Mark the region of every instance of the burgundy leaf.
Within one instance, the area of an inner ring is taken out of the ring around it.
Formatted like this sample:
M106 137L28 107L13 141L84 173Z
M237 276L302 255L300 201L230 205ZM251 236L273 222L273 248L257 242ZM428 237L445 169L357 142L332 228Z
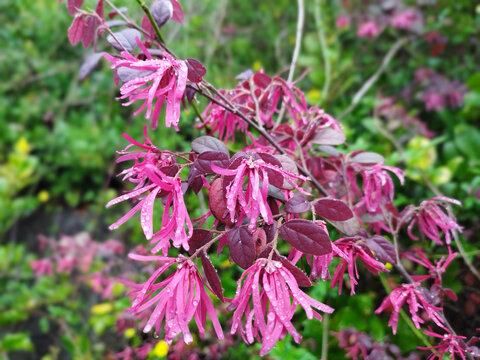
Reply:
M188 186L190 186L197 195L199 192L203 187L203 182L200 176L202 174L193 166L191 166L189 171L188 180L187 179Z
M326 128L318 131L315 134L310 140L311 143L322 145L340 145L344 143L346 138L342 132L337 131L330 128Z
M255 73L253 77L253 82L254 80L255 85L259 86L259 87L264 89L271 83L272 79L267 75L263 73Z
M174 21L178 23L183 24L184 20L184 15L183 10L178 0L169 0L172 2L173 8L173 12L172 21Z
M105 20L104 9L104 0L99 0L96 7L96 12L103 21Z
M379 235L374 236L366 239L366 244L369 249L374 252L376 257L382 262L387 263L396 264L396 257L395 250L393 245L390 241Z
M205 151L198 155L197 159L195 160L194 165L196 169L204 174L214 173L210 165L214 164L218 167L227 168L229 164L229 156L223 152L215 151Z
M353 213L350 209L343 201L334 199L319 199L314 205L315 210L318 215L328 220L339 221L345 221L353 217Z
M283 176L272 170L268 169L266 169L267 174L269 178L269 184L270 184L279 188L283 187L284 180ZM283 168L281 163L274 155L266 153L258 153L258 154L262 160L279 168Z
M286 155L274 155L276 159L280 162L283 169L288 172L294 174L298 174L298 169L296 164L294 160L290 157ZM285 179L284 180L282 185L281 188L289 190L291 190L294 188L292 184Z
M300 269L289 261L286 257L282 256L278 256L278 257L279 258L274 260L279 260L291 273L295 278L296 279L299 286L303 287L307 287L312 286L312 282L311 281L305 273Z
M222 285L216 270L208 256L204 253L201 257L202 266L207 280L211 287L214 293L222 302L224 301Z
M82 38L83 31L84 27L84 19L82 15L76 15L71 25L68 30L68 37L71 44L74 45L78 43Z
M188 74L187 76L189 81L196 83L200 82L205 74L206 74L206 69L201 62L193 58L187 58L186 60L186 64L188 68Z
M125 29L114 33L115 38L111 35L107 36L107 40L110 44L112 46L116 49L121 51L124 47L128 52L133 52L137 45L135 38L141 38L141 34L137 29Z
M150 21L146 15L145 14L142 18L141 25L142 28L148 35L145 36L151 41L153 41L155 38L155 31Z
M379 154L372 152L360 152L352 157L351 160L353 162L365 164L370 164L383 163L384 161L384 157Z
M207 151L217 151L222 152L229 155L228 149L224 143L217 139L213 137L209 136L203 136L196 138L191 144L192 146L192 150L200 154Z
M225 192L222 178L217 178L211 185L209 193L209 206L210 210L217 220L221 222L230 226L235 225L231 220L230 214L227 208L226 203Z
M84 48L88 48L94 39L95 35L95 30L97 25L97 21L95 17L93 16L87 16L84 22L84 28L82 36L82 44Z
M170 0L156 0L150 10L153 18L158 26L161 27L167 23L171 19L173 15L173 6Z
M270 184L268 184L268 197L284 202L286 201L285 196L283 192L277 187Z
M228 238L227 240L230 252L230 256L235 263L242 268L246 269L251 266L255 258L255 244L252 235L248 231L246 227L243 226L232 229L228 234Z
M329 224L330 223L339 231L344 234L348 236L353 236L358 234L362 229L356 217L353 217L345 221L337 221L329 220Z
M288 221L279 229L279 233L282 238L298 250L305 253L317 255L324 255L330 253L332 249L330 240L326 232L322 228L311 221L303 219L295 219Z
M278 226L276 221L271 224L267 224L263 226L263 228L266 234L266 240L267 244L273 241Z
M197 250L212 240L213 236L212 232L208 230L204 229L194 229L192 235L192 236L189 240L188 245L189 243L189 253L192 254Z
M67 0L67 7L69 14L73 16L77 11L77 10L81 8L82 5L84 0Z
M78 74L80 82L81 81L85 80L99 64L102 57L103 57L103 53L93 53L88 56L82 64L80 68Z
M457 296L454 291L448 288L443 288L443 291L446 296L450 299L455 302L458 299Z
M306 198L303 195L299 194L295 194L292 198L287 201L285 205L285 210L288 214L289 213L297 214L309 211L311 208L310 204Z

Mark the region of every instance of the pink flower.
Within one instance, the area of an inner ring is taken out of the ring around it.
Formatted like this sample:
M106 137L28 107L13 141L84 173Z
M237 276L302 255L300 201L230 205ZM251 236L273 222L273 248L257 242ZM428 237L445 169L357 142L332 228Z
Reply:
M416 256L410 253L406 253L402 256L423 266L428 270L429 270L429 274L424 276L412 276L415 280L422 281L428 279L434 279L434 284L441 284L442 280L442 275L446 270L448 266L454 259L458 254L457 252L452 253L450 247L448 248L449 254L446 260L443 255L439 260L435 262L435 265L431 263L429 259L424 255L421 249L415 248L411 250Z
M407 9L407 10L395 13L391 19L390 22L391 26L396 28L401 29L411 30L414 23L420 21L421 19L420 15L413 10L411 9Z
M420 205L418 213L413 219L409 225L408 230L408 234L414 241L419 239L411 233L414 224L418 224L419 231L439 245L442 245L443 243L440 237L440 231L443 231L445 235L446 243L450 244L453 231L462 231L462 229L455 220L451 218L444 212L447 208L443 202L452 203L461 206L461 202L457 200L441 196L437 196L427 200L423 201Z
M357 31L357 37L361 37L374 38L381 32L381 29L379 25L375 22L370 20L370 21L365 22L360 24Z
M35 260L30 262L29 264L32 269L37 277L40 276L45 275L52 276L53 274L53 268L50 259L42 259L38 260Z
M368 212L375 212L379 209L381 205L393 203L394 191L394 185L391 177L387 170L395 174L403 186L404 180L404 172L399 168L383 165L381 162L370 167L366 166L362 166L363 188L363 193L364 195L360 202L356 204L356 208L360 208L364 205Z
M256 338L262 341L260 355L265 355L275 346L276 342L284 337L287 332L292 335L295 342L300 343L303 338L294 327L291 321L298 305L304 309L308 319L315 317L321 321L321 315L311 308L328 313L332 313L334 309L310 297L299 289L295 277L278 261L260 258L249 268L244 272L239 280L236 294L230 306L234 310L231 334L235 334L239 329L245 342L251 344ZM245 314L245 326L241 321Z
M240 206L240 214L239 218L249 217L249 229L252 233L257 227L257 219L260 215L268 225L273 223L273 218L271 210L267 200L269 184L282 188L285 180L299 191L305 193L307 193L294 182L297 180L308 181L306 177L290 173L286 171L281 167L281 163L272 155L265 153L259 153L249 152L247 153L238 153L237 156L232 157L229 168L225 169L212 164L212 170L216 173L225 177L223 183L226 188L225 196L227 200L226 204L232 222L236 222L237 202ZM246 182L246 190L243 189Z
M392 327L393 334L396 334L399 315L399 313L404 303L407 302L413 323L417 329L420 329L420 324L424 323L424 320L417 314L420 309L424 309L431 320L440 327L444 329L444 321L438 312L443 310L442 308L431 305L424 297L420 289L420 283L416 282L411 284L404 284L392 291L384 300L378 309L375 310L376 315L380 313L390 306L393 308L391 316L388 325Z
M209 315L218 338L222 340L224 336L214 308L212 302L204 288L205 284L197 270L197 266L191 261L181 255L177 259L173 258L157 256L145 256L130 254L130 258L140 261L158 261L161 265L144 284L128 284L135 289L128 291L133 300L132 307L127 310L134 314L142 316L146 313L150 315L143 331L147 334L154 326L158 334L165 319L165 341L169 343L182 332L184 342L188 344L192 342L193 338L188 327L189 322L194 318L200 334L204 338L206 315ZM178 264L175 272L160 282L155 282L171 265Z
M429 90L424 92L421 96L421 100L425 103L425 109L427 110L431 110L438 111L443 109L447 104L447 98L442 94L434 90Z
M121 53L123 59L117 58L105 53L104 57L113 64L110 68L124 72L124 78L125 82L120 89L121 99L129 98L129 101L123 105L127 106L138 100L143 101L142 105L133 115L137 115L146 108L146 119L152 117L152 128L156 128L158 124L158 119L164 102L167 101L165 123L166 127L173 126L177 131L180 115L180 103L185 92L187 81L187 77L188 69L185 61L172 58L168 53L164 52L161 59L154 59L150 53L140 41L136 39L137 43L147 58L146 60L140 60L125 51ZM122 72L118 75L122 78Z
M364 244L363 239L349 238L341 238L332 243L332 249L337 248L336 252L337 256L341 258L340 262L337 266L333 275L331 284L331 288L334 288L338 283L339 287L339 294L341 294L344 274L347 269L350 280L351 291L350 292L351 295L355 294L355 287L358 283L359 276L356 261L358 257L371 273L376 274L380 271L384 272L388 271L383 263L376 260L371 251Z
M135 160L135 166L122 172L125 179L137 184L133 190L108 202L106 208L129 199L134 199L148 191L148 195L144 196L130 211L109 227L112 230L117 228L133 216L136 212L141 211L141 225L147 240L156 245L151 251L156 252L162 250L165 254L169 247L169 240L172 240L175 247L183 246L188 251L188 240L191 236L193 227L183 199L182 181L178 176L178 166L174 163L170 155L165 156L162 152L152 145L145 132L146 143L141 144L132 139L128 135L124 134L131 144L146 150L145 152L128 152L124 150L123 155L116 162ZM164 209L160 231L154 233L153 224L153 213L154 201L159 197L163 199ZM166 175L171 173L173 169L173 176Z
M440 343L438 345L429 347L417 347L418 349L427 350L432 350L433 353L429 355L428 360L435 359L444 359L444 355L450 353L450 358L454 360L456 354L463 360L467 360L468 349L464 341L467 337L450 334L450 331L446 330L448 332L443 335L434 332L430 330L425 330L424 333L429 336L435 337L441 339Z
M339 29L348 27L350 23L350 20L348 16L344 15L339 15L336 20L336 27L339 28Z

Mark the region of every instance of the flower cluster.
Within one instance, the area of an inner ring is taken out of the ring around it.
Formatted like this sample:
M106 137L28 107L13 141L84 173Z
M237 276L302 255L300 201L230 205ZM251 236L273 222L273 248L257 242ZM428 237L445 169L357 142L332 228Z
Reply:
M296 309L300 305L304 310L308 319L316 318L321 320L321 315L311 308L328 313L332 313L334 309L310 297L301 291L294 276L278 261L260 258L249 268L244 272L239 280L236 294L229 307L234 310L231 333L240 332L245 342L252 344L255 338L261 339L262 345L259 355L264 355L273 348L276 342L284 337L288 332L298 344L303 338L294 327L291 321ZM245 315L245 324L242 323L242 319Z

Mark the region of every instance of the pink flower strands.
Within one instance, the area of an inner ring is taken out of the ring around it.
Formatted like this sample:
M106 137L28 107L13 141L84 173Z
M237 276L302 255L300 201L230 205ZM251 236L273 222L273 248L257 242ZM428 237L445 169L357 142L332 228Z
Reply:
M137 184L133 190L108 202L107 207L129 199L135 199L149 190L149 195L144 197L126 214L110 226L111 230L116 229L133 216L136 212L141 211L141 225L147 240L157 244L151 249L154 253L162 250L165 255L170 245L168 240L172 240L175 247L183 246L185 250L189 250L188 239L192 236L193 226L187 211L183 197L182 183L178 175L179 168L170 155L164 153L152 145L146 133L146 128L144 133L147 140L143 145L125 134L123 136L133 144L147 151L141 152L124 152L117 162L135 160L134 166L122 172L125 179ZM164 209L160 231L154 233L153 226L153 212L154 202L159 197L164 199Z
M214 329L219 339L223 339L224 335L211 300L204 288L204 282L198 272L197 267L192 261L181 255L177 258L173 258L158 256L145 256L130 254L130 258L140 261L158 261L161 265L144 284L127 284L134 288L129 293L133 300L132 307L127 310L138 316L150 313L143 331L148 334L153 327L158 334L162 327L163 320L165 320L165 341L170 344L176 336L182 333L184 342L190 344L193 340L187 324L194 318L200 334L203 339L205 332L206 314L210 316ZM160 276L173 264L177 264L177 270L163 281L156 282Z
M304 194L308 194L294 182L297 180L308 181L307 177L290 173L283 169L280 162L272 155L265 153L246 152L236 157L232 157L229 168L225 169L212 164L212 170L216 173L224 176L224 183L226 186L226 203L230 216L232 222L236 221L237 201L240 206L240 218L249 217L249 223L248 229L252 233L257 227L257 219L260 214L267 224L273 224L273 218L271 210L267 202L268 190L269 184L282 188L285 180L296 189ZM247 178L246 191L243 190L244 183Z
M462 229L455 220L449 217L444 211L447 207L443 202L450 203L461 206L461 202L457 200L441 196L437 196L421 202L418 213L409 225L408 230L409 236L414 240L418 240L418 238L412 234L412 228L416 222L420 231L420 232L439 245L444 244L440 237L440 231L444 232L447 245L451 243L451 238L455 229L461 233Z
M390 166L385 166L381 162L370 167L363 167L362 173L363 181L363 197L355 207L358 208L364 205L368 212L375 212L384 204L390 204L393 202L394 192L394 188L393 181L390 175L387 171L394 173L399 179L402 186L404 182L404 172L398 168ZM359 164L355 164L356 167Z
M310 297L301 291L294 276L278 261L262 258L244 272L239 280L236 294L230 306L234 310L231 334L235 334L240 329L244 342L253 343L254 338L261 339L262 343L260 355L264 355L272 349L278 340L284 338L287 332L292 335L295 342L300 343L302 338L291 322L293 316L298 305L304 309L308 319L315 317L321 321L321 315L315 311L312 307L323 312L332 313L334 309ZM241 322L245 314L245 327ZM251 297L253 308L249 306Z
M152 128L156 128L158 124L158 120L164 101L167 102L166 109L165 124L167 128L173 126L178 132L178 126L180 115L180 103L185 92L187 81L187 77L188 69L185 61L175 59L165 52L162 55L163 59L155 59L137 37L137 43L146 57L146 60L140 60L124 50L121 54L123 59L117 58L105 53L104 57L113 64L110 68L119 70L126 68L138 73L138 77L131 79L132 75L128 75L125 80L127 80L120 89L121 99L129 98L129 102L122 104L126 106L130 105L137 100L144 100L143 105L133 114L136 115L146 109L145 117L148 118L152 117Z
M409 309L411 315L412 321L417 329L420 329L420 324L424 323L424 320L417 314L419 310L423 308L431 320L440 327L445 329L444 321L438 313L442 308L431 305L424 297L419 288L421 283L417 282L409 284L405 284L393 290L384 300L378 309L375 310L375 314L379 314L391 305L393 308L392 313L388 323L388 325L392 327L393 334L396 334L397 326L399 317L399 313L405 301L408 303Z

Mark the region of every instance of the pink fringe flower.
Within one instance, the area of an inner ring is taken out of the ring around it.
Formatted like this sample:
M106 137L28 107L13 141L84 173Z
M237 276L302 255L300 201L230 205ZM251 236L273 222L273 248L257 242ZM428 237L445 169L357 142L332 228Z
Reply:
M337 266L333 275L331 284L331 288L334 288L338 283L339 289L339 294L341 294L344 274L347 269L350 280L351 291L350 292L351 295L355 294L355 287L358 283L359 276L356 261L358 257L364 265L371 273L376 274L381 271L384 272L388 271L384 264L375 259L372 253L368 248L364 247L362 242L358 241L354 238L341 238L332 243L332 249L335 244L337 256L341 257L341 261Z
M450 353L449 357L453 360L457 354L462 360L467 360L468 349L464 341L467 337L450 334L450 331L446 330L448 332L443 335L434 332L430 330L425 330L423 334L430 336L441 339L439 344L435 346L427 347L417 347L418 349L427 350L432 350L433 353L428 356L427 360L440 359L444 359L444 355Z
M188 242L193 232L193 226L184 202L181 178L177 177L178 167L172 161L169 155L165 158L163 153L151 144L145 131L145 137L147 141L142 145L125 134L124 135L132 144L146 150L145 152L125 152L116 162L135 160L135 165L121 173L125 179L137 184L133 190L108 202L106 208L129 199L135 199L149 190L149 194L142 198L131 210L109 227L111 231L117 228L141 210L141 225L147 240L151 240L151 244L156 244L152 251L154 253L162 250L165 254L169 247L169 240L172 240L175 247L183 246L187 251L189 247ZM153 226L153 212L154 202L158 196L164 199L164 209L160 231L154 233ZM171 176L166 175L173 169L175 174Z
M143 101L143 105L133 114L136 115L146 109L145 119L152 117L152 128L156 128L158 124L158 120L163 104L166 100L166 109L165 124L167 128L173 126L178 132L178 126L180 115L180 103L185 92L187 81L188 68L185 61L172 58L168 53L164 52L161 59L155 59L141 42L136 38L137 43L146 57L146 60L140 60L127 52L123 51L121 54L123 59L117 58L105 53L104 57L113 64L111 69L129 69L134 72L126 74L125 79L127 80L120 89L121 99L129 98L129 101L122 105L127 106L138 100Z
M232 222L236 222L237 202L240 206L240 217L249 217L249 223L248 229L252 233L257 227L257 219L259 214L267 224L273 224L273 218L271 210L267 202L268 190L269 184L282 188L285 180L299 191L305 194L308 194L294 182L297 180L308 181L307 177L290 173L286 171L281 167L281 163L273 156L265 153L259 153L249 152L247 153L241 153L236 157L232 157L230 165L228 169L221 168L212 163L212 169L215 173L225 176L224 181L226 188L226 204ZM242 190L246 182L246 191Z
M381 31L381 29L379 25L375 22L370 20L370 21L365 22L360 24L357 31L357 37L362 38L362 37L371 38L375 38Z
M390 21L391 26L395 28L400 29L411 30L415 23L420 22L422 18L420 14L415 11L411 9L407 9L407 10L395 13Z
M259 354L263 356L273 348L278 340L284 338L287 332L292 336L295 342L300 343L303 338L294 327L291 321L298 305L304 309L308 319L316 318L321 320L321 315L315 311L312 307L323 312L332 313L334 309L310 297L301 291L294 276L278 261L260 258L249 268L244 272L238 282L236 294L229 307L235 309L231 331L232 336L239 330L245 342L251 344L255 338L263 342ZM245 314L245 327L241 321ZM252 304L250 308L250 298Z
M368 212L375 212L384 204L390 204L393 202L394 190L393 180L387 170L395 174L403 186L404 180L404 172L398 168L384 165L379 163L370 167L364 167L362 172L363 182L363 197L355 207L360 209L363 205Z
M155 256L145 256L130 254L130 258L140 261L158 261L161 265L144 284L126 284L134 288L128 292L133 300L132 307L127 310L140 317L146 313L150 314L143 331L148 334L155 326L156 333L160 333L164 319L165 341L170 344L176 336L182 333L184 342L190 344L193 340L187 324L194 318L200 334L203 339L205 332L206 315L209 315L218 338L222 340L224 335L211 300L205 289L205 284L198 272L197 267L193 262L182 256L176 259L167 257ZM160 276L174 263L178 264L176 271L164 280L156 282Z
M451 239L454 230L461 232L462 229L455 220L451 218L444 212L447 208L443 202L451 203L456 205L461 206L461 202L451 198L441 196L437 196L427 200L423 201L420 205L418 213L413 219L409 225L408 230L408 234L414 241L419 239L411 233L414 224L417 224L420 232L439 245L444 244L440 237L440 231L444 232L447 245L451 243Z
M424 309L431 320L440 327L444 329L444 321L438 312L442 310L442 308L431 305L424 297L420 289L420 282L415 282L410 284L404 284L392 291L383 301L379 308L375 310L375 314L379 314L386 309L391 306L393 309L389 320L388 325L392 327L393 334L396 334L397 326L399 317L399 313L404 303L407 302L413 323L417 329L420 329L420 324L424 323L424 321L418 314L419 309Z

